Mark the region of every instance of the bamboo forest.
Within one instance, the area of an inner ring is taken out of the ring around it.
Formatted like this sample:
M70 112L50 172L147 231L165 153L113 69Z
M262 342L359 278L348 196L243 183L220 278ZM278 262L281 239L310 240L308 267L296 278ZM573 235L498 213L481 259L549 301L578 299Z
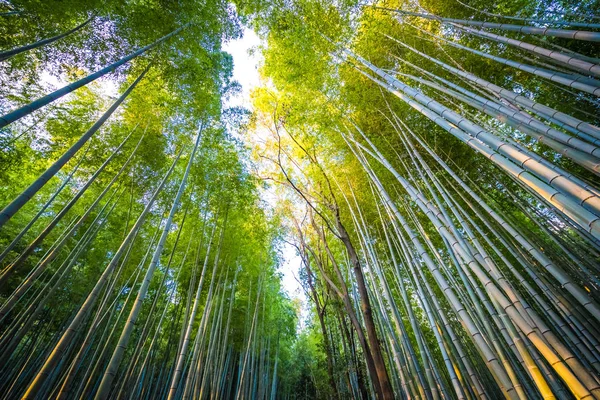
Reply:
M138 399L149 400L402 399L446 400L503 399L600 399L600 0L90 0L0 0L0 399Z

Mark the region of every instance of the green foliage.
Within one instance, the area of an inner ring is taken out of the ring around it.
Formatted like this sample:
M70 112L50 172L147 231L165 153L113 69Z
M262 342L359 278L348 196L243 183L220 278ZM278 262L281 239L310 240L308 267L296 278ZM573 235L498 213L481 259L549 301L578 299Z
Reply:
M496 96L466 83L434 62L435 58L572 116L599 124L598 98L549 83L541 78L448 45L440 37L501 57L541 65L551 61L472 35L430 19L401 15L353 0L239 1L208 0L63 1L15 0L0 3L0 9L15 13L0 16L0 49L12 49L66 32L91 17L90 23L62 39L0 62L0 113L5 114L112 63L182 27L182 32L105 76L0 130L0 205L9 204L85 133L148 65L148 74L89 142L0 230L0 251L22 235L1 261L5 273L123 142L122 148L75 204L0 286L0 358L7 367L1 371L0 391L11 397L21 397L64 333L73 331L72 342L39 394L50 398L69 376L79 397L92 396L118 341L182 179L197 134L201 137L183 196L116 377L122 397L141 398L167 390L178 355L198 293L197 313L192 320L186 367L180 389L220 391L236 398L248 394L303 399L374 397L374 375L367 361L374 341L382 347L388 371L403 371L399 355L438 367L442 384L447 386L454 368L463 375L463 361L453 354L460 344L486 387L497 388L459 314L433 271L419 268L427 253L475 317L478 329L489 330L485 318L496 305L485 297L486 284L462 275L462 267L431 214L418 206L422 201L372 156L358 157L359 128L429 204L439 201L431 182L452 187L448 177L420 144L410 148L395 117L402 121L495 210L561 267L572 281L598 298L597 251L585 250L590 241L565 216L499 170L492 162L365 76L366 66L341 49L349 50L458 113L479 122L503 140L510 139L595 188L600 178L535 138L411 78L419 68L492 99ZM517 272L526 277L518 284L558 287L541 262L514 245L515 238L491 234L501 229L497 220L467 234L465 218L479 219L482 209L460 190L444 201L459 228L451 233L468 237L468 252L480 242L490 253L485 265L501 265L499 277ZM557 20L552 10L599 14L598 0L575 5L563 0L453 1L423 0L418 4L427 12L446 17L504 22L502 15ZM263 36L261 75L267 84L252 93L253 111L228 107L228 99L241 89L232 78L233 60L221 44L239 37L246 24ZM74 331L67 328L115 255L174 160L176 165L140 228L100 290L98 299ZM299 278L311 302L308 318L299 324L299 305L281 286L282 243L293 243L303 263ZM373 180L366 171L377 177L408 224L428 245L423 253L398 244L405 240L393 225ZM358 337L367 316L348 242L357 250L379 337L366 346ZM537 44L599 57L593 44L553 38L526 38ZM519 293L550 326L556 318L525 285ZM74 232L68 229L93 205L127 162L120 176ZM379 6L422 12L413 2L383 1ZM550 303L566 302L557 314L570 314L571 294L562 293ZM446 335L456 331L456 341L441 347L436 332ZM513 356L508 357L520 376L529 376ZM452 354L452 369L444 369L446 346ZM485 342L505 341L504 336L489 332ZM411 371L413 390L423 387L416 372ZM395 389L401 388L400 374L390 375ZM274 210L265 204L267 195L277 198ZM416 153L431 170L417 167ZM425 57L399 44L398 40L418 49ZM43 261L60 244L55 260ZM426 304L435 309L435 326ZM193 387L195 378L203 382L202 389ZM20 293L20 285L32 283L29 289ZM525 39L525 35L508 33L511 38ZM187 360L198 359L192 369Z
M34 329L24 331L17 351L44 332L35 353L39 355L55 343L44 335L59 335L91 291L178 153L181 157L143 225L120 260L91 315L106 314L88 345L94 356L84 359L85 366L93 366L103 347L112 352L155 247L162 226L179 185L196 136L200 131L201 139L183 197L122 363L127 368L139 368L145 355L135 356L142 350L156 355L146 367L167 388L169 377L160 373L161 368L175 361L180 331L187 326L185 310L195 293L206 258L207 266L191 341L206 335L202 345L213 348L225 362L228 352L234 353L215 375L229 378L221 384L236 390L235 375L244 353L263 354L267 371L264 384L270 390L274 363L287 363L291 355L286 351L295 340L296 313L281 284L278 270L280 262L275 247L281 233L262 205L256 179L247 171L247 147L234 138L245 123L247 109L223 109L224 100L240 89L232 79L232 57L220 49L223 42L240 37L241 19L228 2L146 2L14 1L9 5L21 14L0 18L0 48L12 48L61 33L93 15L93 21L80 30L56 42L16 56L3 63L0 109L5 113L123 57L182 26L189 24L181 33L147 54L140 56L114 74L94 82L5 128L1 133L2 206L6 205L72 145L114 101L113 92L122 93L150 62L152 68L119 109L77 155L1 230L0 247L4 249L77 167L69 181L2 262L3 268L10 264L60 211L130 133L130 138L85 193L0 290L4 302L68 230L71 223L81 217L112 180L139 143L131 161L86 221L70 236L56 258L3 321L3 329L19 322L19 314L35 303L37 293L49 294L40 312L33 317ZM257 300L260 304L255 332L251 335L250 324ZM78 246L92 233L89 241L77 255ZM73 267L58 280L69 261ZM40 355L33 368L39 368L44 360ZM208 304L210 287L214 287L212 302ZM203 318L209 322L209 328L201 328ZM78 346L82 345L84 337L75 337Z

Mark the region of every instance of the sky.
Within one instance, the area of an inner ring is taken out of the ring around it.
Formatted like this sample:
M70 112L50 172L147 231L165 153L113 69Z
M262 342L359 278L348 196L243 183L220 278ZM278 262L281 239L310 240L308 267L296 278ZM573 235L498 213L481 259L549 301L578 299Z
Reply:
M259 71L259 65L261 61L260 51L251 51L261 45L261 41L254 31L246 28L242 38L228 42L223 46L223 50L231 54L233 58L234 65L233 72L233 78L241 84L242 88L242 92L230 99L224 104L227 106L242 106L248 109L252 109L250 94L253 88L261 85L261 81ZM299 269L301 265L301 260L291 245L286 244L281 247L283 260L280 270L282 274L282 285L291 298L297 298L301 300L303 307L300 325L304 325L302 320L306 315L308 306L306 297L297 279ZM271 193L263 192L263 199L267 204L272 204L275 200Z
M230 41L224 44L223 50L232 55L234 63L233 75L234 79L240 83L242 87L242 92L228 101L226 106L243 106L251 110L250 93L253 88L260 85L259 67L260 55L258 51L252 52L255 54L250 54L251 50L257 48L261 43L260 39L252 29L245 28L244 33L242 38Z

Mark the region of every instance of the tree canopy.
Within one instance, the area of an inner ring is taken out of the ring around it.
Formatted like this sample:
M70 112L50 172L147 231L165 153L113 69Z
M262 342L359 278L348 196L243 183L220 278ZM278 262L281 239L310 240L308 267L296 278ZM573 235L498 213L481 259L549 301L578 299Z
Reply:
M600 5L597 1L511 0L494 3L479 0L363 1L69 1L7 0L0 3L0 395L2 399L90 398L175 399L475 399L600 398ZM234 57L223 50L225 44L241 38L245 28L260 35L260 85L251 91L251 110L230 105L242 89L233 76ZM302 295L290 293L282 277L292 257Z

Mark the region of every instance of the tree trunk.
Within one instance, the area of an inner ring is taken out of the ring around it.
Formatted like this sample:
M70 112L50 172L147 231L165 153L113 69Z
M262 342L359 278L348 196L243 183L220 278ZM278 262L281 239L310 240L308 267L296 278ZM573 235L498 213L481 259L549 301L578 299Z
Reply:
M81 136L79 140L75 143L56 161L26 189L14 200L0 212L0 228L17 212L52 178L103 125L106 121L127 97L146 74L149 68L149 65L142 73L112 105L88 131Z
M55 91L24 106L0 117L0 129L30 114L34 111L93 81L113 71L120 66L151 49L157 46L171 37L177 35L190 24L186 24L161 38L151 44L144 47L124 57L112 64L75 82Z
M0 61L4 61L18 54L52 43L80 30L92 21L96 16L92 16L85 21L83 23L68 31L50 38L40 40L30 44L19 47L13 49L0 52Z
M336 213L336 226L341 239L348 253L354 272L357 282L360 297L361 307L366 328L369 344L381 386L383 399L394 399L394 394L390 382L381 349L374 322L369 298L360 262L357 254L353 246L349 235L341 221L339 213Z

